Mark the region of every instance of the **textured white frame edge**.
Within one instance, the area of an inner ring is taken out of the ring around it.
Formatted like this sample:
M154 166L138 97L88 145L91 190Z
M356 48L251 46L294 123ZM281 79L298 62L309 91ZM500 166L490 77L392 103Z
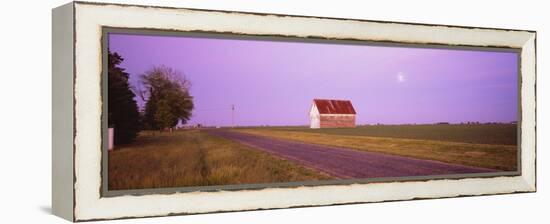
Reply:
M74 21L73 16L74 8L72 3L52 9L52 212L56 215L72 221L74 220L74 178L73 149L75 148L73 143L74 135L74 96L73 92L74 70Z
M52 209L54 214L72 221L77 221L217 212L329 205L338 204L452 197L536 191L536 52L536 32L529 31L398 23L341 19L243 13L125 5L74 2L54 9L52 19L53 27L52 94L53 100L52 173ZM316 36L325 38L453 45L521 48L521 176L435 180L306 187L210 192L200 192L133 196L101 197L101 111L102 27L143 28L178 31L205 31L300 37Z

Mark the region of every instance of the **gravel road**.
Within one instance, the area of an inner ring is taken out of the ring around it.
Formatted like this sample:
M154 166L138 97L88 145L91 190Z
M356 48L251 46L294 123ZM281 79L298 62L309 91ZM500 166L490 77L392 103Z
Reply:
M329 174L335 177L345 179L387 177L419 176L434 175L475 173L496 172L495 170L452 164L429 160L425 160L373 152L359 151L345 148L303 143L283 140L249 134L222 130L210 130L209 133L218 136L235 141L289 160L291 160L303 165Z

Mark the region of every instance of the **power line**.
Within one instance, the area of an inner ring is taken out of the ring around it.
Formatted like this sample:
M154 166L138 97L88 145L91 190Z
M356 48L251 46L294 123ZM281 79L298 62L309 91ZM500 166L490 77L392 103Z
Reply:
M194 111L218 111L231 110L231 108L209 108L205 109L194 109Z

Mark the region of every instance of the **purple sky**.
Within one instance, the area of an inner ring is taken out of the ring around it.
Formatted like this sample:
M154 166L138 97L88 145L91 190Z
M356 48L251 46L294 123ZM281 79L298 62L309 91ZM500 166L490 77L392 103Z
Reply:
M195 124L227 126L231 124L231 104L236 105L235 120L238 125L304 125L309 123L308 112L313 98L346 99L351 100L357 112L357 124L380 123L389 124L478 121L483 122L508 122L517 120L517 53L373 46L265 41L113 34L109 34L109 49L122 55L125 60L122 65L130 75L130 85L137 85L139 75L156 65L165 65L181 71L192 83L191 93L195 98L195 109L190 123Z

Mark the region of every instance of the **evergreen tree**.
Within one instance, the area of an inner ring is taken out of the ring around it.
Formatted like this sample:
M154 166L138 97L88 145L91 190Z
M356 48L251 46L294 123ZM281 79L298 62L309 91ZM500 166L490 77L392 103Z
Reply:
M140 128L140 117L137 104L134 99L135 95L132 91L128 82L129 74L125 72L125 69L121 68L120 64L124 59L116 52L113 53L109 52L108 59L108 123L109 127L113 127L115 131L114 136L114 144L123 144L131 142L135 139Z

